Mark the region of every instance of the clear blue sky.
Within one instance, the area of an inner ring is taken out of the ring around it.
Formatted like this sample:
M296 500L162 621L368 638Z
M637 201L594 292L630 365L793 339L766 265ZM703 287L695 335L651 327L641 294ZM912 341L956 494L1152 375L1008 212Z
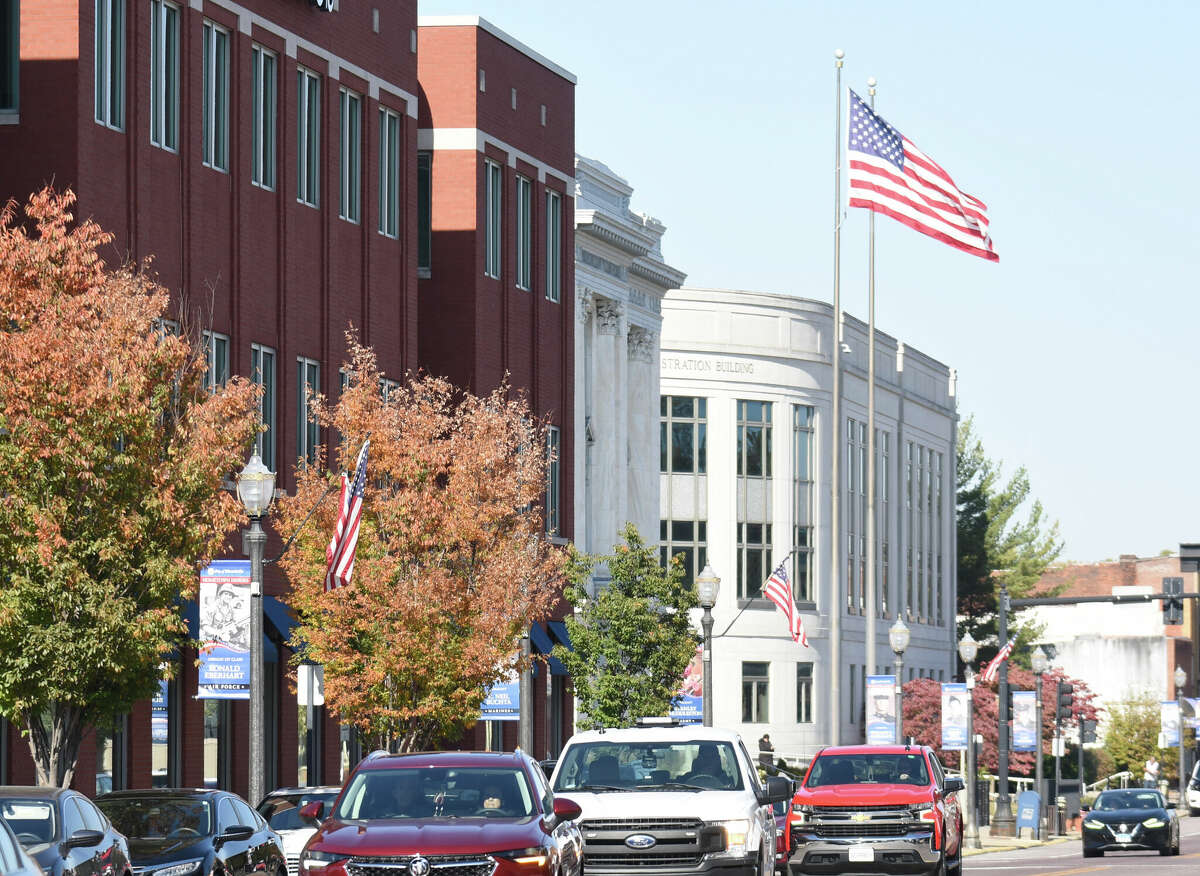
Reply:
M881 217L877 225L877 320L880 328L959 370L960 414L971 416L990 456L1029 470L1034 493L1061 524L1068 559L1083 561L1157 552L1200 537L1190 494L1196 492L1195 437L1200 431L1199 353L1200 311L1195 279L1200 183L1191 152L1197 140L1195 36L1200 30L1200 6L1188 2L934 3L611 0L601 4L554 0L421 0L420 14L478 14L577 75L576 151L604 162L634 186L633 206L667 224L663 253L697 285L781 292L827 300L832 297L833 50L845 49L844 82L863 94L868 76L879 79L878 112L953 174L960 187L988 203L999 264L968 256ZM843 304L866 318L866 211L852 210L843 233Z

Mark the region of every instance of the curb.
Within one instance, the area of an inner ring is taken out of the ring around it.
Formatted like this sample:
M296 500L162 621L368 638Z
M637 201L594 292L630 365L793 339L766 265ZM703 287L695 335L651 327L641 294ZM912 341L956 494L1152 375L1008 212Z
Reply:
M991 853L1061 844L1078 838L1069 836L1059 836L1044 841L1032 840L1024 841L1018 840L1002 845L986 845L980 849L963 849L962 857L976 856Z

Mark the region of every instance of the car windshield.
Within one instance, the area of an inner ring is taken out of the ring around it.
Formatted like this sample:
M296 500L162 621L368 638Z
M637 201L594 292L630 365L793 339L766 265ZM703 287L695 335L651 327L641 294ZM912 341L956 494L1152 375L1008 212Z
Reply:
M272 829L279 831L287 831L301 829L315 829L314 823L300 816L300 809L315 801L322 804L320 819L328 815L329 807L336 796L336 790L328 792L313 792L271 795L264 799L258 807L260 814L265 818Z
M147 796L143 797L120 797L98 800L97 805L107 815L119 832L130 838L149 839L184 838L209 835L212 831L211 807L208 801L194 798L165 796Z
M431 819L473 817L502 818L526 818L534 813L534 797L524 771L512 768L466 767L416 767L361 770L354 775L339 802L334 817L348 821L366 821L382 819Z
M930 781L924 757L920 752L890 754L833 754L820 756L813 763L805 783L805 788L857 784L901 784L926 787Z
M1120 790L1103 792L1096 798L1093 808L1100 811L1154 809L1166 808L1159 792L1151 790Z
M619 742L600 741L575 744L567 749L556 768L554 791L618 791L638 789L685 790L740 790L744 787L733 744L724 741L694 740L669 742L648 740Z
M23 846L27 847L53 842L57 836L57 822L56 811L53 801L45 799L34 799L14 797L0 799L0 818L4 819Z

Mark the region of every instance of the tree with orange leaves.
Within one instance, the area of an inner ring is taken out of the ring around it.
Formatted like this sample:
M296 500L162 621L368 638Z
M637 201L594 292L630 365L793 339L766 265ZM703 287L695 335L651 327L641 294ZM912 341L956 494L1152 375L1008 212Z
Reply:
M90 727L108 724L157 691L163 659L182 642L185 632L179 601L196 590L196 568L208 560L243 518L238 502L221 486L240 465L258 427L255 387L241 378L211 392L205 386L206 362L195 343L160 330L169 294L134 265L108 269L98 253L113 240L93 222L73 222L74 195L46 189L29 199L22 221L12 203L0 215L0 537L0 714L23 728L33 754L39 784L67 786L71 782L82 736Z
M337 519L336 501L322 501L332 482L321 461L298 472L296 494L280 500L276 511L280 533L297 538L281 561L292 587L291 604L299 616L293 640L305 658L324 665L326 703L375 747L413 751L459 731L477 719L488 686L506 675L516 658L517 639L530 624L547 616L560 591L564 555L546 541L540 508L546 477L546 435L522 399L511 399L505 386L482 398L459 392L443 379L417 377L383 397L376 357L350 334L351 362L347 364L348 385L333 408L322 397L313 398L316 420L342 438L335 452L339 468L350 468L366 436L371 442L367 483L352 582L325 593L325 550ZM315 504L314 525L303 524Z

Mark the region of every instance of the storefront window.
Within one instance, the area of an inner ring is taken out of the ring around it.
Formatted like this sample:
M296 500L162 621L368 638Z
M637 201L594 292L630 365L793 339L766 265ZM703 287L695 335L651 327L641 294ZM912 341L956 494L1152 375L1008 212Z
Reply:
M229 746L230 702L226 700L205 699L204 704L203 772L204 787L226 789L230 786L229 765Z
M95 791L96 795L126 788L125 751L127 735L125 729L128 716L122 716L113 728L96 731L96 768Z
M321 755L324 749L323 740L324 708L323 687L323 666L305 663L297 668L297 725L298 729L297 774L297 785L302 786L322 784Z

